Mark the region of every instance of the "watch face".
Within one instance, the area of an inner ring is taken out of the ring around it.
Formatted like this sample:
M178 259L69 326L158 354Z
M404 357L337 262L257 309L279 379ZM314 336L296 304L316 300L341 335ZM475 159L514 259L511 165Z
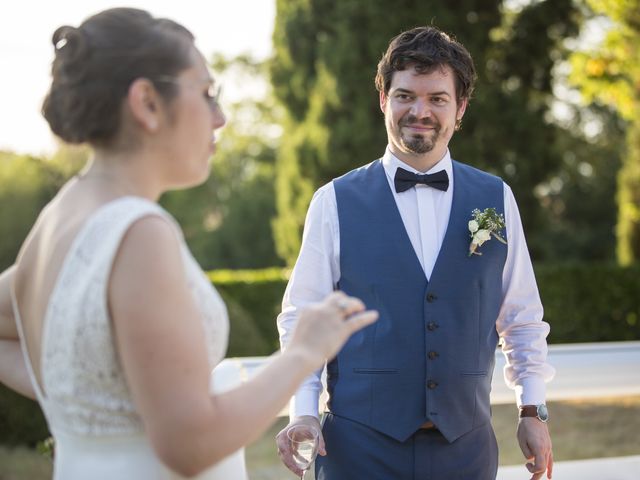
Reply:
M537 413L538 419L546 423L549 417L547 408L545 404L541 404L537 406Z

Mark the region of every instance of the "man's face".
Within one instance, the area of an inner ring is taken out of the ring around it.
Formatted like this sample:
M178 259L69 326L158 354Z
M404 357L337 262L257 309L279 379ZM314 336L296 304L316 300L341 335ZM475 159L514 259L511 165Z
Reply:
M380 106L385 115L385 125L387 130L390 149L395 156L410 164L421 157L439 160L444 154L455 129L456 121L462 118L468 101L464 100L459 104L456 100L454 75L450 67L446 66L425 74L418 73L412 68L394 72L388 94L380 93Z

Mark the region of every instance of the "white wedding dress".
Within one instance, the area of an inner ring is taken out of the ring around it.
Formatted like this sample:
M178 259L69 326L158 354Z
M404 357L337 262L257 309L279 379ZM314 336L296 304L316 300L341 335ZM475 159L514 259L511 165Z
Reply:
M40 403L55 441L54 480L165 480L182 478L165 467L154 452L132 400L119 359L107 306L107 287L113 260L125 233L134 222L144 216L155 215L167 219L175 228L180 240L189 287L202 316L210 364L213 369L224 357L227 345L229 327L226 309L222 300L189 252L179 227L170 215L156 204L137 197L123 197L101 207L87 220L74 240L64 262L51 295L44 320L41 357L42 389L38 385L31 366L14 297L14 309L26 363ZM246 480L244 453L241 449L196 477L200 480ZM230 388L228 375L221 375L217 383L214 372L211 388L220 391Z

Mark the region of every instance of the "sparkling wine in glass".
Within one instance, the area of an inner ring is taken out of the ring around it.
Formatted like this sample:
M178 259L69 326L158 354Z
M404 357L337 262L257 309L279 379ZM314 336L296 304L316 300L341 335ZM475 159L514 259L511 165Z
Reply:
M319 439L319 431L314 427L310 425L294 425L287 430L287 436L290 442L294 460L296 464L303 472L301 479L303 479L305 472L309 469L317 454Z

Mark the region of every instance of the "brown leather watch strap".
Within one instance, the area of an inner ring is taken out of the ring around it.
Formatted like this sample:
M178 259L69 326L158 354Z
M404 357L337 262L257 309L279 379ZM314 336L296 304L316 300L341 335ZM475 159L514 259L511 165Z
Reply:
M529 417L537 417L538 415L537 409L537 405L525 405L520 407L519 412L519 416L520 418Z

